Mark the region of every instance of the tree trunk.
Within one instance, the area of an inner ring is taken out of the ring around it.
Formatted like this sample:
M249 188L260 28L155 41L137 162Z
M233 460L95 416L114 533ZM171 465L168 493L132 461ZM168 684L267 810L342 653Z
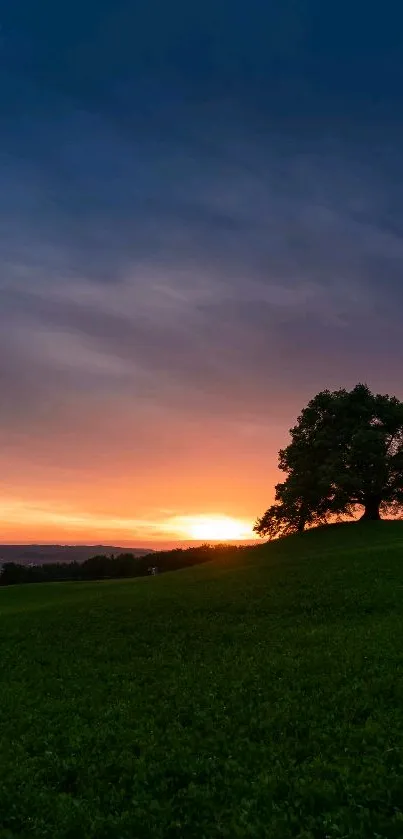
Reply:
M299 533L303 533L305 529L306 523L306 516L301 514L300 518L299 519L297 531Z
M370 496L365 499L364 510L362 520L366 520L375 521L380 520L380 508L381 498L377 496Z

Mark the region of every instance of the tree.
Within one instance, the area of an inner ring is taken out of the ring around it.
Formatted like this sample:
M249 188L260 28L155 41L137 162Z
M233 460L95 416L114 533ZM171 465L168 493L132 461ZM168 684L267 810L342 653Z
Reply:
M302 532L306 527L324 523L335 517L353 515L357 508L363 508L362 519L378 520L382 512L393 509L395 513L403 508L403 403L393 396L373 394L365 384L359 384L352 390L322 391L310 401L291 430L291 443L279 453L279 467L288 477L275 487L275 502L255 524L255 532L271 538L295 532Z

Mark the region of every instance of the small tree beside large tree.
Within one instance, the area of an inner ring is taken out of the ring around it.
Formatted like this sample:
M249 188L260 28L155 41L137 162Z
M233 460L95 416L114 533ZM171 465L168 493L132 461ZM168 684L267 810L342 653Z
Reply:
M382 512L403 510L403 403L393 396L372 394L367 385L359 384L352 390L322 391L310 401L291 430L291 443L279 453L279 468L286 473L286 479L275 487L275 502L255 524L255 531L262 536L273 538L295 532L301 532L307 527L325 523L338 517L351 516L361 507L363 520L378 520Z

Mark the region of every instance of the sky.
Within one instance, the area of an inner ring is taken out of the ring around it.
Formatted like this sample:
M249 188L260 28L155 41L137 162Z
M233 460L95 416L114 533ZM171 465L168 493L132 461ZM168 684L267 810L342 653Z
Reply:
M107 541L119 544L155 545L214 536L249 538L254 520L270 505L278 476L277 454L303 405L322 388L352 387L359 381L403 398L403 143L403 14L396 4L328 2L321 0L205 0L196 4L179 0L81 0L57 5L53 0L0 1L0 541Z

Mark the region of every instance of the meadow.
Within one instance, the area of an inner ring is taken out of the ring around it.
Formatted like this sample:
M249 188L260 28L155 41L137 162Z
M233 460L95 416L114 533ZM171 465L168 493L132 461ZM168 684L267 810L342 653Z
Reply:
M54 839L153 839L232 837L326 839L371 837L386 839L403 836L403 523L379 522L325 527L196 567L155 577L120 581L25 585L0 589L0 839L39 837Z

